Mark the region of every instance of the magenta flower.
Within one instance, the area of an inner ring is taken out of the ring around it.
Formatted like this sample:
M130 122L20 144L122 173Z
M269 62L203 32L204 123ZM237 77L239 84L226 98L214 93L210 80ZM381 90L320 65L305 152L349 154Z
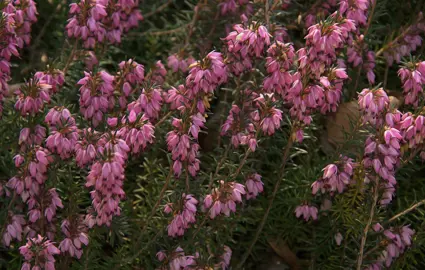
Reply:
M156 255L159 261L164 261L168 263L168 269L173 270L189 269L194 267L196 264L195 257L193 256L189 256L185 255L184 251L181 247L177 247L176 250L167 255L164 251L159 251Z
M338 193L342 193L346 187L346 186L350 184L350 181L353 175L353 170L356 165L351 158L340 156L340 160L335 164L330 164L326 166L323 170L324 171L323 176L312 184L312 193L315 194L319 191L323 193L328 192L333 193L337 191Z
M263 85L264 89L270 93L276 93L284 97L292 84L292 77L290 72L289 72L295 58L295 54L293 46L289 43L285 44L278 41L270 46L267 51L266 65L267 71L269 75L264 79Z
M64 75L62 71L57 69L49 69L49 70L42 72L37 72L34 74L34 78L35 78L39 81L41 81L51 86L50 91L51 89L51 95L59 91L59 88L64 84L65 80L65 79Z
M113 90L113 83L114 77L106 72L102 71L94 75L84 71L85 77L78 81L77 84L81 85L80 90L80 97L79 102L80 106L80 110L86 120L90 120L95 128L103 119L103 115L110 109L114 107Z
M102 23L102 19L108 15L106 9L105 4L104 6L101 1L81 0L77 3L70 4L70 9L69 13L71 17L68 21L66 28L67 34L69 38L73 38L83 40L85 48L94 48L97 42L103 43L107 31Z
M263 192L263 183L261 180L261 175L254 173L248 177L245 184L247 191L246 196L247 200L254 198L255 198L259 195L258 194Z
M360 93L358 97L358 101L359 107L363 115L363 123L369 123L374 126L378 127L383 124L382 116L388 108L389 103L389 99L386 93L381 87L377 89L363 89L361 93Z
M94 160L96 156L96 150L95 146L98 139L98 133L97 133L90 128L88 128L80 131L80 140L76 142L75 146L76 158L76 162L78 166L83 167L92 163Z
M166 78L167 71L161 61L160 60L155 63L151 70L151 81L156 84L158 85L162 85L165 81L165 76Z
M165 206L164 212L169 213L173 212L173 219L167 227L168 231L168 235L171 237L175 237L184 235L185 230L189 228L191 224L196 222L196 214L197 210L196 206L198 202L192 195L188 195L182 194L182 203L172 204L172 203Z
M46 146L51 152L59 155L62 159L66 159L70 157L74 154L74 149L78 139L78 133L75 120L71 115L68 109L61 107L56 107L51 109L48 113L45 118L45 122L50 126L50 134L46 141Z
M40 112L44 108L44 104L50 102L50 94L49 92L52 87L51 85L42 80L41 81L35 78L29 80L26 84L16 91L15 94L17 96L17 100L15 104L15 109L20 112L22 116L31 115L33 116Z
M19 248L21 254L24 258L25 262L22 266L21 270L39 269L54 270L55 268L55 260L53 256L60 254L60 250L50 241L46 239L40 235L35 238L28 239L27 244ZM31 264L34 263L34 265Z
M82 249L83 245L87 246L89 242L88 235L86 234L87 230L87 226L84 223L83 216L79 216L70 220L64 219L61 225L62 232L65 234L66 238L59 243L59 248L63 254L64 253L68 252L70 256L80 259L83 253Z
M122 126L116 135L124 140L131 150L131 153L137 154L141 151L144 151L148 144L152 144L154 139L154 126L150 123L148 118L144 115L136 115L134 111L131 111L127 119L123 118L122 121Z
M236 203L242 202L242 195L246 194L245 187L241 184L234 182L225 182L221 179L219 182L220 185L219 188L215 188L210 195L207 195L204 200L204 204L205 208L209 209L208 213L211 219L214 219L217 215L223 214L229 217L231 212L236 213Z
M2 236L2 242L5 246L9 246L12 240L15 239L19 241L22 241L23 226L27 223L26 222L23 215L15 215L11 212L8 212L8 218L6 223L5 224L6 227Z
M400 78L403 85L403 89L404 99L405 104L410 104L417 108L420 100L423 98L423 85L425 85L425 61L417 63L408 63L406 67L399 68L398 74Z
M296 207L295 212L297 218L303 217L306 220L304 221L309 221L311 217L312 220L317 220L318 218L318 210L315 206L307 205L309 204L304 204Z
M151 88L153 87L142 88L142 93L136 101L130 103L127 107L128 112L134 111L135 114L139 114L143 111L145 115L149 120L153 121L159 118L159 115L163 101L163 91L160 87Z

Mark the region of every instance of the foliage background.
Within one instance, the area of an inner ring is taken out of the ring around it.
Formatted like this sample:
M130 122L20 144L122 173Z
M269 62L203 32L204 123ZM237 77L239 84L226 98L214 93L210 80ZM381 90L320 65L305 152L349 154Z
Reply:
M256 171L263 176L265 191L258 199L242 206L237 213L230 218L218 218L202 229L197 243L190 243L194 230L190 230L181 240L168 239L164 230L168 223L168 218L159 210L151 220L147 220L163 185L169 169L169 158L166 152L165 135L171 126L168 122L155 134L158 139L151 150L138 159L132 159L126 170L125 188L128 199L122 203L123 215L115 218L111 227L96 228L90 232L90 245L84 249L82 260L60 261L56 269L152 269L159 264L154 256L159 249L170 249L179 241L188 252L204 248L207 241L229 245L233 251L233 262L237 263L241 255L246 251L267 206L275 181L283 181L264 229L246 265L246 269L267 269L274 252L270 244L271 239L287 245L298 258L299 269L346 269L343 265L353 265L357 255L359 236L368 217L368 206L372 196L354 189L342 196L336 196L332 209L317 221L307 223L297 219L293 213L296 206L304 201L312 199L310 184L320 176L323 167L337 158L339 153L354 156L359 155L353 149L363 148L362 131L350 137L342 149L330 153L323 149L321 137L325 132L327 117L317 116L303 144L293 150L283 179L275 179L280 163L281 150L288 137L288 122L274 137L263 139L260 149L248 158L249 170ZM101 60L101 68L113 71L117 63L128 58L134 59L149 69L157 59L165 63L168 56L184 47L196 58L215 48L219 50L229 25L239 21L237 17L215 17L218 1L199 1L206 2L194 24L194 7L199 3L194 0L153 1L143 0L139 6L146 17L138 29L131 31L123 40L121 46L107 46ZM38 1L39 20L33 27L32 44L21 53L21 59L13 61L13 83L20 83L47 64L63 62L71 48L64 35L64 26L67 19L69 1ZM425 8L423 0L408 1L376 0L378 4L367 39L370 46L376 51L399 33L401 28L413 20L414 15ZM200 176L191 185L205 191L224 150L217 131L231 105L223 93L235 91L236 81L220 91L212 102L212 115L208 120L208 135L204 134ZM396 198L390 206L378 213L378 219L383 221L413 204L425 198L424 173L425 168L421 160L417 157L397 173L398 186ZM65 204L72 202L83 207L91 204L88 190L83 187L87 171L80 170L72 164L65 164L51 171L50 178L56 185ZM14 175L12 156L16 151L19 132L24 125L11 108L13 104L8 101L0 127L0 181L6 181ZM398 224L410 224L417 231L412 248L398 259L392 269L425 269L425 239L424 227L425 223L424 210L419 209L397 220ZM271 21L288 27L288 32L294 45L301 44L307 30L297 23L297 18L308 10L316 1L292 1L290 10L273 12ZM80 62L73 65L64 88L55 98L54 103L61 104L78 111L78 87L74 84L83 75L84 65ZM401 85L396 73L398 69L396 65L388 68L387 76L385 60L378 58L376 72L378 82L385 82L388 89L401 92ZM16 245L9 250L0 247L0 269L18 269L22 262ZM365 76L361 77L357 90L355 86L357 70L350 70L350 83L346 85L345 100L349 101L353 94L368 86ZM220 176L225 177L237 166L244 153L240 152L230 152L230 157L220 171ZM173 187L184 184L174 181L163 201L170 201L178 195L173 192ZM184 81L184 76L169 75L167 82L176 85ZM342 246L335 245L334 236L339 231L344 232L344 241ZM246 78L242 84L256 84L255 78ZM372 248L376 243L372 234L367 248ZM255 10L263 9L263 4L256 0ZM0 217L5 214L1 209L4 205L0 197ZM425 47L421 47L415 54L422 55ZM319 206L322 198L313 201Z

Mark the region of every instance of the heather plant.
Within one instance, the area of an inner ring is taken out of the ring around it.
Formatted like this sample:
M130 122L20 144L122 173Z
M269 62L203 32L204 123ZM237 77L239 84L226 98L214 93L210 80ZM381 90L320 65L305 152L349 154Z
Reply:
M423 39L425 32L425 2L417 0L398 2L386 0L217 0L213 1L89 0L66 1L0 0L0 267L8 269L273 269L273 258L279 258L277 264L295 269L423 269L425 252L423 162L425 158L425 64ZM340 117L349 106L349 113Z

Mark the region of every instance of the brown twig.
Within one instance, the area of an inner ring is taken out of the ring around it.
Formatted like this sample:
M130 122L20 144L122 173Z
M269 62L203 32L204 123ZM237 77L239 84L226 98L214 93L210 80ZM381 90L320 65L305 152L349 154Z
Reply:
M168 0L167 2L161 5L156 9L147 13L143 16L144 18L145 19L146 19L160 12L166 8L171 4L173 3L173 0Z
M71 64L77 48L78 44L78 40L75 40L71 53L68 58L66 63L63 69L64 76L66 76L66 74L70 65Z
M425 199L415 204L403 211L397 214L388 220L388 222L392 222L397 219L406 214L425 204Z
M390 48L402 38L410 31L411 26L408 26L403 32L394 39L385 45L377 52L376 52L375 56L378 57L384 52Z
M270 17L269 10L270 12L269 0L265 0L265 18L266 24L268 29L270 29Z
M169 184L171 179L171 177L173 173L173 168L170 164L170 169L168 174L164 185L160 192L159 198L158 199L151 211L151 212L147 220L148 221L153 217L158 207L161 202ZM147 226L144 227L147 228Z
M184 47L185 48L189 45L190 39L193 33L194 27L196 22L198 18L199 11L202 5L200 0L197 5L196 5L194 9L194 13L191 21L188 26L189 30L188 34L187 35L185 40Z
M173 114L173 112L171 111L169 112L163 117L154 125L155 127L156 128L164 122L167 118Z
M378 184L379 179L380 178L376 177L374 189L374 193L373 202L371 207L368 221L363 231L363 235L361 239L361 243L357 262L357 270L361 270L362 268L363 258L364 254L364 250L367 238L368 232L372 223L378 199L379 183Z
M373 17L375 10L378 0L374 0L372 5L371 12L370 12L368 20L367 25L366 27L363 35L366 36L370 28Z
M288 141L283 153L282 164L278 173L278 177L274 187L274 189L267 208L265 213L263 217L257 230L253 240L252 240L248 249L244 254L242 258L237 267L237 270L241 268L251 252L253 247L257 241L262 231L271 209L275 198L279 189L281 181L282 180L286 165L288 160L289 154L293 144L293 139L291 138L292 132L291 130L290 136L288 139Z

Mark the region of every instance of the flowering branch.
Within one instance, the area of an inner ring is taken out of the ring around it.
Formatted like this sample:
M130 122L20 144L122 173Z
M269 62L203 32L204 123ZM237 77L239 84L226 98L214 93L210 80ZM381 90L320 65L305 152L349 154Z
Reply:
M425 204L425 199L415 204L403 211L397 214L388 220L388 222L392 222L404 215L408 213Z
M277 181L276 182L273 191L272 195L269 202L268 207L262 219L254 237L250 244L248 249L244 254L241 259L241 260L238 265L237 269L240 269L250 254L262 231L271 209L275 198L280 186L288 159L290 151L292 147L294 141L292 137L292 133L291 131L291 135L288 139L287 145L285 146L283 154L282 163L282 164L278 173Z
M373 220L376 206L378 201L379 189L379 177L376 177L374 189L373 203L372 203L371 207L368 221L363 231L363 235L361 239L361 243L357 262L357 270L361 270L362 268L363 259L364 253L364 248L366 243L367 237L371 224Z

